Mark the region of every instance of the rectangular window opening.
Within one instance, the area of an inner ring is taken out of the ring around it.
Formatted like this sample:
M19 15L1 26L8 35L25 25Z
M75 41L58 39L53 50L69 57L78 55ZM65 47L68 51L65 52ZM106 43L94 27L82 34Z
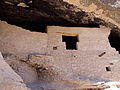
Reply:
M106 71L111 71L111 67L109 65L107 68L106 66Z
M70 36L62 35L62 41L65 42L66 46L66 49L71 50L77 50L77 45L78 39L78 35L74 36Z

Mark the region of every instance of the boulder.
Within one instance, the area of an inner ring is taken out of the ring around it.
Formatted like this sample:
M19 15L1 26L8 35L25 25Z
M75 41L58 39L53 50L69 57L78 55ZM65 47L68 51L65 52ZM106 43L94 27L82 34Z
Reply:
M3 90L31 90L27 88L22 79L18 74L17 76L17 72L16 74L12 69L4 60L1 54L0 52L0 89Z

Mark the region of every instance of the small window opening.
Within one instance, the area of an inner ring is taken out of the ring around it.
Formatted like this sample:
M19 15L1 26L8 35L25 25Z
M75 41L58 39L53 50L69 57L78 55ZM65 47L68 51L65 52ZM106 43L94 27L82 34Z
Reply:
M54 49L52 50L57 50L57 46L56 46L52 48Z
M66 46L66 49L73 50L77 50L77 48L78 36L66 36L62 35L62 41L65 42Z
M109 65L107 68L106 66L106 71L111 71L111 67Z

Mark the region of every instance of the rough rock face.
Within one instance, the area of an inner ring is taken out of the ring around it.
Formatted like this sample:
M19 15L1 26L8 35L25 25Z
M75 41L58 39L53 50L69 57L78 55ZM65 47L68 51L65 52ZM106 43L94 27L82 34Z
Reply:
M1 12L1 20L7 20L9 22L18 23L18 25L23 23L24 21L24 24L28 24L28 26L31 22L34 26L34 24L53 25L72 26L77 26L84 25L88 25L88 24L93 26L98 25L107 25L107 23L103 20L99 18L95 17L93 13L89 13L84 11L75 5L71 4L68 3L61 0L55 0L57 1L49 0L50 1L42 0L34 0L30 8L17 7L14 5L9 5L1 2L1 8L0 6ZM8 11L8 9L10 10L12 11ZM49 11L48 9L49 7Z
M100 0L101 2L112 7L119 8L120 8L120 0Z
M87 90L92 89L98 90L97 89L101 90L105 88L109 88L108 87L107 85L98 85L96 84L95 86L91 83L85 81L81 81L74 77L73 79L72 75L71 77L72 73L66 72L65 71L60 69L59 67L55 65L53 60L52 56L47 55L33 54L34 55L29 55L27 59L25 59L14 57L17 59L15 60L10 60L13 59L9 56L8 56L5 58L7 63L9 63L9 64L13 69L16 72L24 79L25 83L27 86L28 87L32 89L30 90L37 90L46 89L44 90L50 89L55 90L53 89L58 89L63 90L63 88L67 90L78 88L77 89L85 90L83 89ZM35 69L37 70L31 73L29 73L30 69L28 66L27 68L25 64L23 65L25 66L20 67L22 62L23 62L30 66ZM20 88L22 87L18 85L18 87L12 90L19 90L17 89L24 90L28 90L23 88ZM37 71L37 76L31 75L34 76L30 78L31 74L36 73ZM20 70L23 68L21 67L24 67L24 70ZM25 78L25 73L26 73L27 76ZM34 78L37 77L35 82ZM8 90L8 88L4 89L7 90ZM16 63L20 62L19 63L19 64ZM9 83L6 84L9 85ZM26 72L22 72L25 71L26 71ZM10 85L9 87L11 87ZM90 86L87 86L88 85Z
M27 88L23 82L23 81L19 75L16 75L18 74L14 72L11 68L4 60L0 52L0 89L3 90L31 90Z

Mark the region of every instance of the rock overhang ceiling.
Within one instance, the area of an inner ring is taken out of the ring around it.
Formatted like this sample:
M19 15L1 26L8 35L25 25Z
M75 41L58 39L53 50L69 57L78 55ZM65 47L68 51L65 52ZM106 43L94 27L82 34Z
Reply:
M28 8L26 7L19 7L15 5L10 5L5 3L1 1L1 5L0 10L1 8L0 16L1 20L5 20L9 22L24 24L29 24L27 23L34 24L39 24L48 25L52 25L69 26L77 26L90 24L91 25L93 24L98 25L96 24L100 25L102 24L107 26L107 23L103 20L97 17L95 17L93 13L86 12L74 5L67 2L65 2L61 0L55 0L57 1L49 0L50 1L44 0L34 0L32 4Z

